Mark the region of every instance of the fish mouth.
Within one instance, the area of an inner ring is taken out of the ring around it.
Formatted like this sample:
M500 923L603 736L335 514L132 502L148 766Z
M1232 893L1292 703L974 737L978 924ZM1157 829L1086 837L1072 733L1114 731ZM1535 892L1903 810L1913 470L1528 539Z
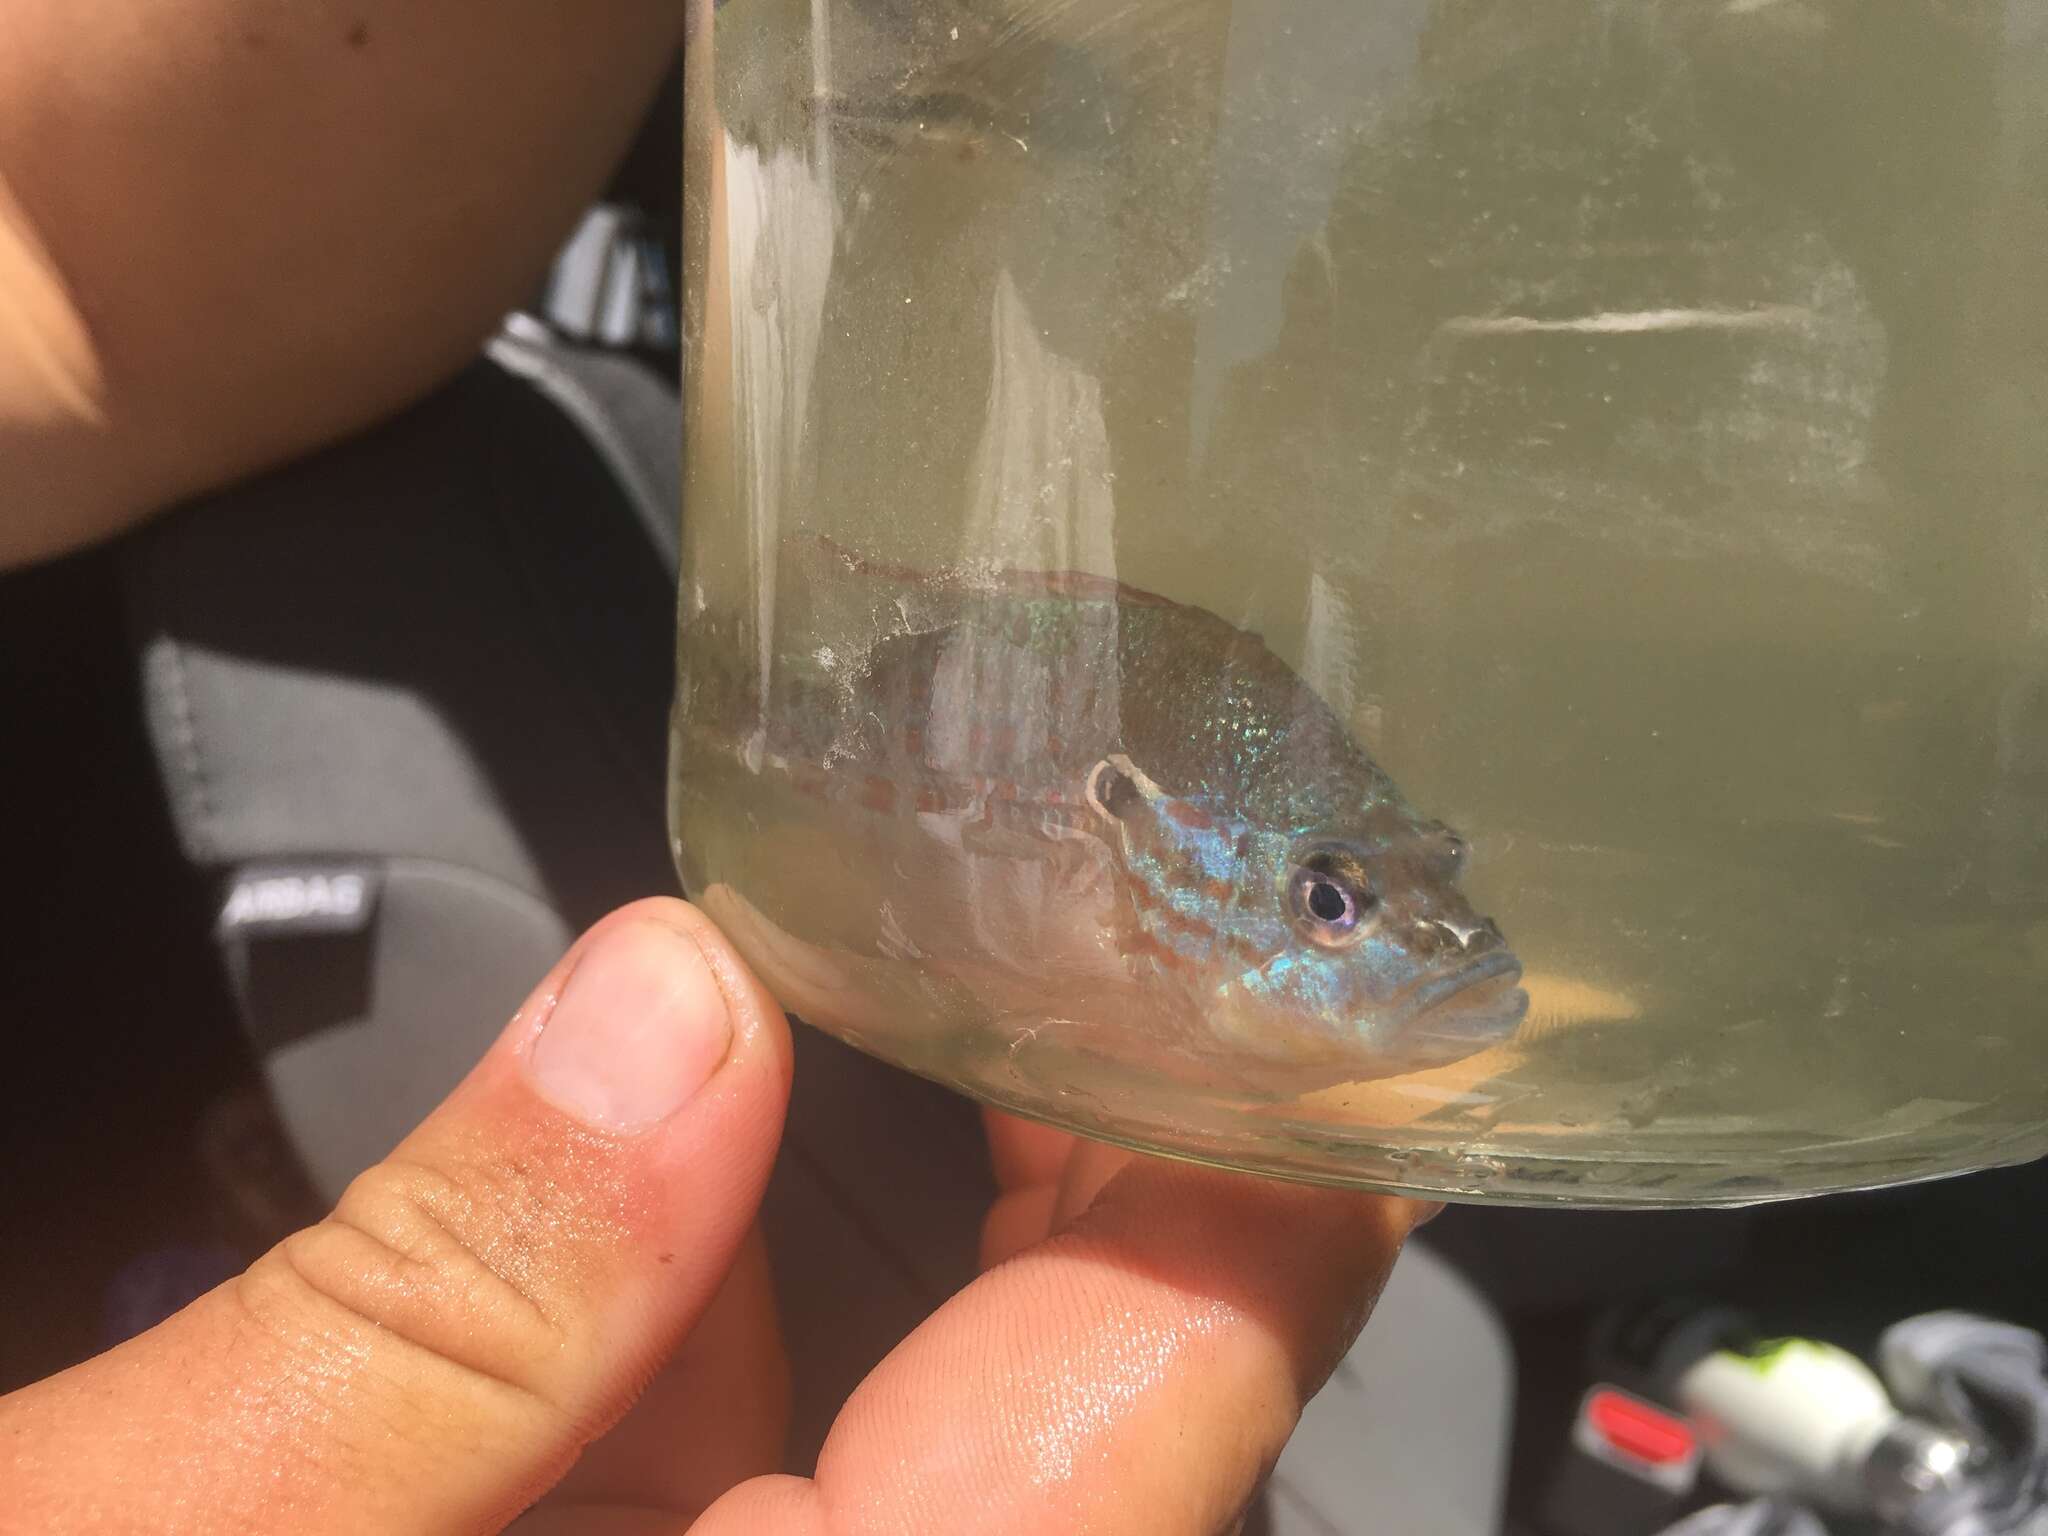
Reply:
M1412 1024L1423 1026L1421 1033L1448 1046L1455 1044L1468 1051L1507 1039L1519 1027L1529 1007L1528 995L1519 985L1524 970L1514 954L1503 949L1488 953L1453 972L1418 984L1407 996L1405 1010Z

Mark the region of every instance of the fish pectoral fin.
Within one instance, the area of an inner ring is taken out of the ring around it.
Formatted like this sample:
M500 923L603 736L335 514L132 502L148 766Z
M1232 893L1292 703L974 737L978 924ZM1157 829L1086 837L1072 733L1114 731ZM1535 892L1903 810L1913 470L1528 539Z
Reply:
M1398 1076L1343 1083L1302 1097L1302 1107L1336 1121L1371 1126L1405 1126L1433 1115L1476 1116L1486 1112L1512 1090L1504 1080L1527 1060L1526 1052L1512 1042L1484 1050L1454 1063Z
M1525 1044L1590 1025L1610 1025L1638 1020L1644 1015L1641 1003L1630 995L1570 974L1534 970L1524 973L1521 984L1530 1004L1518 1037Z

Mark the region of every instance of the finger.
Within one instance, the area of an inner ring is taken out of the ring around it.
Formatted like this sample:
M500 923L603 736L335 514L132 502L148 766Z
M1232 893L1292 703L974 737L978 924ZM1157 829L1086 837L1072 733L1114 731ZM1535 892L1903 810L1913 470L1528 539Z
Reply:
M1074 1135L985 1106L982 1112L998 1194L983 1221L979 1256L982 1269L992 1267L1050 1234L1061 1199L1061 1182L1075 1150L1081 1144Z
M983 1271L994 1267L1050 1235L1061 1192L1057 1184L1044 1184L1026 1187L998 1196L983 1219L978 1262Z
M1051 1235L1091 1204L1099 1191L1134 1155L1126 1150L1049 1131L1066 1142L1064 1162L1051 1182L1022 1184L997 1196L984 1220L980 1253L982 1269L990 1268Z
M503 1536L686 1536L691 1524L684 1515L636 1506L541 1506L509 1526Z
M452 1533L496 1531L562 1474L585 1444L618 1418L713 1297L752 1219L773 1155L789 1081L789 1042L781 1014L705 918L681 903L655 900L615 913L571 950L464 1083L387 1161L357 1179L330 1218L288 1239L244 1274L129 1345L0 1403L0 1441L9 1447L8 1514L36 1531Z
M1136 1155L1125 1149L1100 1142L1089 1141L1078 1144L1062 1175L1050 1233L1065 1228L1090 1208L1113 1178L1136 1161Z
M1139 1159L1112 1178L1072 1227L979 1278L904 1342L851 1398L822 1450L815 1484L746 1484L712 1507L696 1536L784 1536L820 1529L827 1511L833 1536L910 1528L999 1534L1074 1530L1152 1536L1210 1536L1239 1518L1310 1396L1354 1338L1410 1227L1415 1208L1393 1199L1282 1185ZM773 1497L779 1524L765 1519L762 1501Z
M1078 1140L1068 1132L987 1107L982 1111L995 1179L1000 1189L1006 1191L1057 1183Z
M790 1378L776 1314L766 1248L757 1228L742 1246L723 1286L680 1346L621 1421L593 1445L543 1501L543 1505L641 1506L694 1516L738 1481L778 1470L782 1465L790 1402Z

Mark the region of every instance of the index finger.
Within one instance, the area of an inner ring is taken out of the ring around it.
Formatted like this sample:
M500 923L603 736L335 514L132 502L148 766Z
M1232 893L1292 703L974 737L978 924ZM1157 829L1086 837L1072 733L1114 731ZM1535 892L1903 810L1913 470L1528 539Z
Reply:
M984 1220L981 1242L981 1266L988 1269L1041 1241L1091 1203L1105 1183L1135 1154L1099 1142L1083 1141L1073 1134L991 1109L983 1110L998 1193Z
M1035 1533L1052 1530L1206 1536L1231 1526L1278 1455L1299 1414L1360 1328L1421 1208L1390 1198L1293 1186L1139 1159L1111 1180L1085 1212L1061 1233L981 1276L910 1336L849 1399L820 1456L815 1483L769 1480L737 1489L704 1517L701 1536L767 1531L786 1536L915 1528Z
M1058 1184L1077 1140L1072 1134L986 1106L982 1111L994 1176L1000 1192L1006 1193Z

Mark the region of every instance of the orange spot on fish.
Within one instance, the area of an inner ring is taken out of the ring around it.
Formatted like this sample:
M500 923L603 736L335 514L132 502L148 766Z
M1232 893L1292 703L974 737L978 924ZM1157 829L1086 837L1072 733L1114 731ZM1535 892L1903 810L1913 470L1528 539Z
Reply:
M1206 830L1214 826L1214 822L1211 816L1197 807L1184 801L1167 801L1165 809L1168 816L1183 827L1193 830Z
M859 803L868 810L878 813L888 813L894 809L896 797L895 787L889 780L878 775L870 775L863 781L859 796Z

